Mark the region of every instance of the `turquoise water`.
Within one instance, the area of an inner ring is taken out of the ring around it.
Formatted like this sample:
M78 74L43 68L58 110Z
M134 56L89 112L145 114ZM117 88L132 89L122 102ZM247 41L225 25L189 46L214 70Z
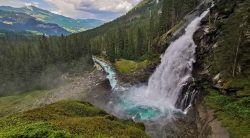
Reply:
M159 109L158 109L151 107L146 106L136 105L132 101L123 99L123 100L120 101L119 105L120 107L124 112L135 120L145 121L150 120L156 119L157 118L161 116L162 114Z
M161 64L157 68L150 78L147 86L141 86L130 89L121 93L116 89L118 83L116 78L116 74L110 65L105 62L99 60L95 58L92 59L96 62L102 66L107 74L107 78L108 78L113 89L115 91L119 94L119 101L116 106L120 108L123 113L135 120L144 121L157 119L160 117L166 117L170 118L183 115L188 111L192 104L190 102L188 107L182 107L185 108L184 112L180 109L176 109L176 103L180 97L178 97L182 94L183 86L184 86L193 79L192 74L193 68L193 64L195 61L195 50L196 46L193 40L193 34L198 30L200 25L200 21L208 14L209 10L203 12L201 16L195 18L186 28L184 34L175 41L171 43L163 56L162 55Z
M177 109L167 109L163 112L159 109L154 107L143 105L139 105L134 102L130 100L126 97L123 96L122 100L121 98L118 104L119 108L127 115L134 120L139 121L150 121L155 120L161 117L166 117L171 118L180 117L184 115L182 111Z
M98 63L101 67L102 65L102 67L107 74L107 79L109 79L110 84L113 90L114 89L115 89L118 83L117 79L116 78L116 74L112 67L107 63L100 60L94 57L93 58L94 62Z
M119 105L121 110L129 116L133 118L135 120L142 120L140 121L151 120L157 118L162 114L159 109L154 108L146 106L134 105L136 104L126 98L125 96L123 100L122 98L119 103L117 104ZM113 90L114 89L117 87L118 83L118 82L116 78L116 74L112 67L108 64L107 63L97 59L93 57L93 60L100 65L101 65L104 70L107 74L107 78L109 79L110 84ZM123 97L119 97L121 98Z
M119 99L117 105L119 108L125 115L134 120L141 121L147 121L156 119L163 116L170 116L174 114L180 114L182 113L171 110L167 110L163 112L159 109L152 106L151 107L149 103L145 104L139 104L135 101L131 100L131 96L126 95L129 93L131 93L131 89L129 92L128 90L124 96L121 92L120 94L122 94L117 98ZM113 69L109 64L94 57L93 56L93 60L101 66L107 74L107 78L108 78L113 91L116 91L119 86L118 87L118 82L116 78L116 73ZM142 93L138 92L132 91L132 93L136 94L136 93L140 95ZM133 96L132 94L132 97L136 97L138 96ZM119 92L118 90L118 92L117 95Z

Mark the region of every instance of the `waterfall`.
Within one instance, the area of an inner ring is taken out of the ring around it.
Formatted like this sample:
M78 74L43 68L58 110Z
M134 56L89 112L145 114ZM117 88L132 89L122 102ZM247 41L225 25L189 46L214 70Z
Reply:
M134 117L142 119L150 119L160 112L169 114L177 111L184 113L186 112L185 110L191 106L189 102L187 106L187 104L188 95L184 96L182 100L182 104L186 106L183 110L177 109L176 104L178 100L182 93L183 88L191 81L193 80L192 74L193 66L196 60L195 55L196 46L193 40L193 36L195 32L199 29L200 25L200 21L209 13L209 9L197 17L187 26L183 35L173 42L170 45L161 59L161 63L150 78L147 86L143 86L131 88L122 98L122 103L123 109ZM193 100L196 93L196 91L192 91L189 99Z

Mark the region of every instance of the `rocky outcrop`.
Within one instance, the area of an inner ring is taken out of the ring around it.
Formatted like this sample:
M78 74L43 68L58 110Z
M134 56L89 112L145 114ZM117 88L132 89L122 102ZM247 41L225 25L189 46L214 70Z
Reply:
M127 74L123 74L118 72L118 79L121 83L134 85L142 83L147 83L147 80L148 82L150 76L152 75L156 68L158 64L154 63L156 64L152 64L148 66L144 69Z
M212 85L214 89L217 89L223 92L223 85L224 81L222 77L220 72L216 74L211 71L212 66L211 61L206 61L211 58L214 51L218 46L218 39L220 32L220 25L223 19L229 16L232 12L229 11L224 13L219 12L216 6L211 9L210 14L205 18L201 22L201 28L195 33L193 37L195 42L197 46L196 53L196 62L194 68L193 74L196 80L196 83L199 90L199 94L196 100L196 106L195 106L197 113L197 117L196 121L197 127L199 131L199 137L201 138L205 137L220 138L229 138L229 134L227 130L222 126L221 122L216 119L214 110L210 109L202 103L203 99L206 95L206 93L202 87L202 83L208 82Z

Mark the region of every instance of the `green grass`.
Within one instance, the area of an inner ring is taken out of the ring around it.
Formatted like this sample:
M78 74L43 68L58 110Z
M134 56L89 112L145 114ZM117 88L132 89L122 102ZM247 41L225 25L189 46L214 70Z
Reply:
M72 137L69 133L65 132L66 131L56 129L56 127L50 124L42 122L36 122L38 123L34 123L23 125L17 126L13 128L5 129L1 134L0 132L0 137L3 138L40 138L68 138Z
M119 59L121 60L119 60L115 62L115 66L118 71L123 74L133 73L133 72L145 69L147 66L151 64L152 63L148 60L141 61L139 62L131 60Z
M21 94L18 94L10 96L0 97L0 117L4 117L3 116L12 114L18 112L27 110L31 108L34 104L34 103L39 102L39 98L40 99L48 94L48 91L34 91L25 93Z
M148 137L144 131L145 127L141 124L137 124L131 121L122 120L110 115L103 111L87 103L76 101L62 101L57 103L22 113L15 114L7 117L0 118L0 138L4 138L13 137L18 138L25 137L29 138L36 137L41 138L45 137L54 138L76 138L80 137L89 138L101 138L118 137L122 138L133 137L142 137L140 138Z
M211 108L216 110L215 116L216 114L216 116L228 130L232 138L246 138L250 137L250 117L249 119L250 113L250 97L248 97L238 98L229 96L221 95L218 91L213 89L209 86L205 84L205 89L209 94L205 98L205 104Z

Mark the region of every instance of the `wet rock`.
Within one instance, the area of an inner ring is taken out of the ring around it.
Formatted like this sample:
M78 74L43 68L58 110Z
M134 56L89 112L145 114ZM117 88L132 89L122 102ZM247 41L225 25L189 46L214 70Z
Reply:
M213 78L213 82L216 83L217 83L220 78L221 78L221 74L219 73Z
M201 24L204 25L202 24L207 24L209 21L209 16L207 16L201 20Z

